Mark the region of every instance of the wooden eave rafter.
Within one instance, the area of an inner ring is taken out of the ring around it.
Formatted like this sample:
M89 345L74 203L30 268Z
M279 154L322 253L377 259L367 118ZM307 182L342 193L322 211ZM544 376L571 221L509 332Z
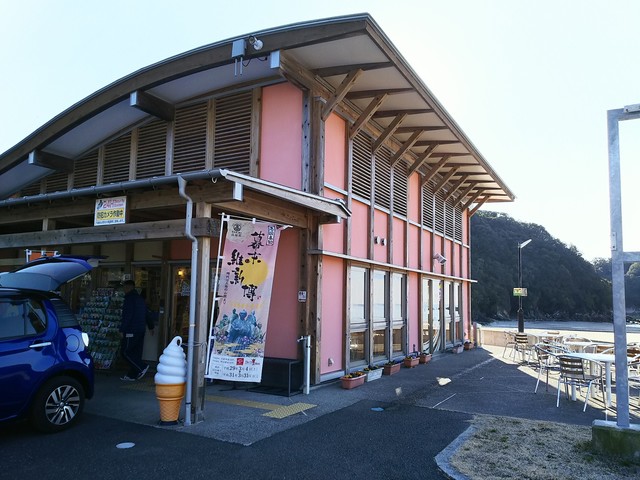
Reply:
M451 198L458 189L462 187L462 186L470 176L469 174L463 174L460 178L450 189L444 199L445 202Z
M441 168L445 166L449 159L449 156L444 156L442 159L432 166L430 166L429 171L425 173L420 183L421 187L431 180L438 172Z
M28 164L55 170L60 172L71 173L73 172L74 164L73 160L69 158L49 153L39 150L32 150L28 156Z
M469 217L473 216L483 204L489 200L490 196L489 195L485 195L480 201L479 200L475 207L469 211Z
M433 153L435 149L440 145L436 143L431 145L421 154L418 157L413 164L409 167L408 174L409 175L413 174L417 169L423 165Z
M403 114L412 115L416 115L429 113L433 113L435 111L432 109L394 109L392 110L382 110L375 113L374 118L385 118L392 117Z
M144 112L166 121L173 121L175 114L175 109L174 105L146 92L140 90L136 90L130 94L130 106L134 107Z
M479 189L478 191L471 195L471 197L461 206L462 210L466 210L473 203L474 203L477 198L484 194L485 190L483 189Z
M376 97L383 94L389 95L393 95L406 93L410 93L414 91L412 88L399 88L395 89L382 89L366 90L350 92L345 96L349 100L354 100L370 98Z
M358 68L357 69L350 71L324 106L322 113L322 120L326 121L334 109L336 105L340 103L355 83L357 79L365 70Z
M422 131L415 131L410 137L397 151L390 160L391 166L394 167L397 163L404 155L414 144L422 133Z
M397 133L410 133L417 130L428 132L448 130L447 126L407 126L398 128Z
M444 174L435 186L433 192L436 193L456 174L459 169L459 167L453 167L445 174Z
M369 104L358 118L354 124L349 130L349 138L353 138L370 119L374 115L376 111L382 104L387 96L386 92L374 97L374 98Z
M401 114L396 116L389 125L380 135L375 141L372 146L373 154L391 137L402 122L407 116L407 114Z
M312 73L320 77L328 77L342 75L347 75L356 70L361 70L363 71L394 67L391 62L379 62L377 63L364 63L348 65L341 65L323 68L314 69Z

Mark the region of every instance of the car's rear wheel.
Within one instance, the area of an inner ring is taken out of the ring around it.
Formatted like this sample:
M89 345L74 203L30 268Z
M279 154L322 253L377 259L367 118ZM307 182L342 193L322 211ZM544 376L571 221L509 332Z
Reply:
M33 426L40 431L51 433L63 430L71 426L76 422L84 407L85 395L82 385L74 378L63 376L50 379L41 387L34 400L31 418Z

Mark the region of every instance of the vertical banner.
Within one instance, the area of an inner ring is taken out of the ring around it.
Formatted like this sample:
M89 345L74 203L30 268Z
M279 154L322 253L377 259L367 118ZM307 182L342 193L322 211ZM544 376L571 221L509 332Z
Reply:
M218 293L219 298L217 318L209 342L209 360L205 377L209 378L247 382L261 382L261 377L272 287L280 230L275 224L230 219L225 240Z

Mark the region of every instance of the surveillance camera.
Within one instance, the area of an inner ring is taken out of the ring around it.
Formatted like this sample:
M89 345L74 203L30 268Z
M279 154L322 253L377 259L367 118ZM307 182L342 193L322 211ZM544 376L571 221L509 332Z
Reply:
M447 260L444 256L438 253L436 253L433 258L441 264L445 264Z

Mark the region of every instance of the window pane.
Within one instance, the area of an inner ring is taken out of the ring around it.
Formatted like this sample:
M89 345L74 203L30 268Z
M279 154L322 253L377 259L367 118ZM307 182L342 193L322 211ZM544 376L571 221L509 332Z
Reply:
M362 331L363 332L351 332L350 336L351 340L350 345L350 359L351 363L365 360L365 344L366 332Z
M392 318L395 320L403 319L403 308L404 288L403 275L401 274L395 273L392 275L393 289L393 313Z
M387 341L386 329L380 330L374 330L373 347L373 357L386 357L386 349Z
M422 311L422 351L429 351L430 346L429 344L430 340L429 329L429 316L430 302L431 302L429 294L429 282L427 278L422 278L422 299L421 303Z
M404 328L393 328L393 355L405 353L404 348L403 334Z
M366 276L366 270L362 268L354 267L351 270L350 297L350 320L352 324L365 323Z
M373 271L373 320L379 320L386 319L387 305L386 276L387 277L385 272L377 271Z

